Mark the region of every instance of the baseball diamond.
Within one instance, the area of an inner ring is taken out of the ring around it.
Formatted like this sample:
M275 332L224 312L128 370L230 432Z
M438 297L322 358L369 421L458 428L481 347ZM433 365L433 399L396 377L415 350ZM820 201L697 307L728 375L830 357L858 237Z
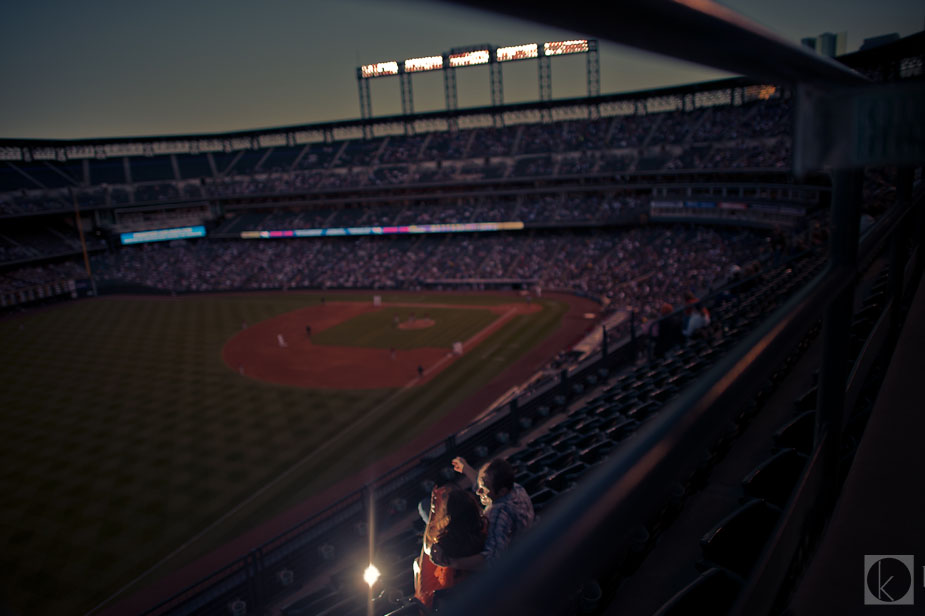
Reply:
M376 308L369 302L329 302L322 306L312 306L287 313L247 328L232 338L223 348L223 358L228 366L254 378L275 383L315 388L370 389L405 386L414 376L416 366L424 366L426 378L432 378L452 362L451 344L461 338L466 349L473 348L516 315L541 311L540 305L504 304L486 307L397 303L388 308ZM423 323L425 318L433 324L424 328L402 328L404 324ZM274 335L281 335L289 342L285 350L276 345ZM303 323L312 323L312 335L299 335ZM424 317L415 321L414 310L437 318ZM394 324L400 310L407 316ZM383 352L388 349L397 349L395 353Z

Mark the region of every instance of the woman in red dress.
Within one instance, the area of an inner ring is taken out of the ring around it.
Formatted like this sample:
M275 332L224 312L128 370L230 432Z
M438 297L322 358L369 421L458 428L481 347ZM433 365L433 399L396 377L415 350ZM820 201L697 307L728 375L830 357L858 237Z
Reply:
M485 522L482 516L482 509L476 496L469 490L464 490L451 485L436 487L432 492L430 518L424 533L422 550L414 565L415 598L428 608L433 606L434 591L451 587L462 579L468 572L435 565L430 557L431 551L438 550L450 558L459 558L479 553L483 550L485 535Z

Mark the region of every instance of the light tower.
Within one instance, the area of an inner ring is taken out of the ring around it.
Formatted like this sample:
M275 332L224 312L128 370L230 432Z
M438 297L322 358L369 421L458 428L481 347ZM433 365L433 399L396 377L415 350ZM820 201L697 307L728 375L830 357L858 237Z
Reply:
M373 78L398 76L400 83L402 114L407 117L414 114L412 80L412 73L442 69L444 77L444 93L446 110L453 113L458 107L456 69L488 64L489 70L489 84L492 107L498 108L504 105L504 95L502 63L512 61L537 60L538 67L539 101L552 101L552 84L551 57L579 53L587 54L587 92L589 97L600 95L600 78L598 42L592 39L577 39L572 40L547 42L542 44L530 43L505 47L497 47L487 44L474 45L453 48L440 55L407 59L402 62L390 61L364 65L357 68L357 73L361 118L367 120L372 118L372 104L368 80ZM364 126L364 136L369 130Z

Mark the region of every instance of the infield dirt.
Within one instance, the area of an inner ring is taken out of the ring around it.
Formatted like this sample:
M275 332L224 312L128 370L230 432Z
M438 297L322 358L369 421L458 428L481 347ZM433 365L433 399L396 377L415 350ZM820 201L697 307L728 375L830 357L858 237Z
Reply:
M365 313L381 310L370 302L335 302L295 310L247 327L228 341L222 352L223 360L231 369L251 378L278 384L310 388L355 389L391 388L423 383L445 370L458 358L445 348L427 346L391 352L387 349L313 344L312 336ZM515 316L540 311L539 304L514 303L497 305L389 303L387 307L418 308L431 310L442 308L487 310L498 316L490 324L462 343L464 352L470 351ZM422 377L417 374L418 365L425 369ZM306 334L306 323L311 323L311 335Z

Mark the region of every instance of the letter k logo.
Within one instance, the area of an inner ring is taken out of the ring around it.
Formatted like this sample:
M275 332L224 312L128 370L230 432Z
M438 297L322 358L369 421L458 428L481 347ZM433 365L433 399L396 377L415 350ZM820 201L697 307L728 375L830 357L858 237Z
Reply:
M914 559L913 555L865 555L865 578L864 605L914 605L913 579Z

